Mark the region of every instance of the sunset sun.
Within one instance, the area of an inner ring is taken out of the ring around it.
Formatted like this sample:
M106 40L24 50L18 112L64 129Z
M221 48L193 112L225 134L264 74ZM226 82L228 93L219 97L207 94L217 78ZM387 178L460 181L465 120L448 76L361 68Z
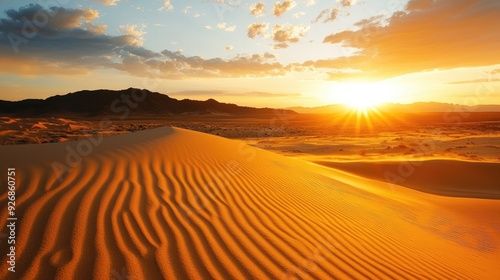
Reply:
M335 101L338 103L347 105L355 109L362 110L366 110L386 102L394 102L393 98L398 93L394 85L383 83L342 83L335 86Z

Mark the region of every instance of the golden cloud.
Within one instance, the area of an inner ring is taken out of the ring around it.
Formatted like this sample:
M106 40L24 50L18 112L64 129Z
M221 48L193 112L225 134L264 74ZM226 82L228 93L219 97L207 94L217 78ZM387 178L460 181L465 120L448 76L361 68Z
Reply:
M409 2L406 11L394 13L385 23L380 23L380 18L375 17L356 24L361 28L355 31L349 30L334 33L324 38L323 43L340 44L344 47L359 49L354 56L318 61L308 63L321 68L335 68L340 69L351 68L358 72L338 75L339 79L349 78L380 79L411 73L436 69L450 69L460 67L476 67L500 64L500 38L498 31L500 24L500 6L495 0L464 1L446 0L438 0L431 2L420 0Z
M273 14L278 17L282 16L282 15L296 6L296 2L292 0L284 0L281 4L279 1L275 3L273 11Z
M249 25L247 29L247 33L248 37L253 39L254 38L258 36L264 36L267 31L269 27L269 23L254 23L250 25Z
M265 7L264 3L260 2L257 3L251 6L250 10L251 14L257 17L263 16L265 8Z

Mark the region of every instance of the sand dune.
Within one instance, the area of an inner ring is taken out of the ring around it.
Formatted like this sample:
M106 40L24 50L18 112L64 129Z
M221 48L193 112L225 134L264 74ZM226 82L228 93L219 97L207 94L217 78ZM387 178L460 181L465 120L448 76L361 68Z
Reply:
M245 145L240 142L177 128L159 128L130 134L53 144L0 146L0 171L15 166L17 171L17 210L18 220L16 273L7 272L7 248L2 241L0 279L347 279L374 279L389 278L414 279L498 279L500 275L500 200L441 197L401 188L395 191L384 183L354 176ZM6 190L2 187L0 199L2 232L6 227ZM53 167L69 166L60 181ZM1 182L4 186L6 178L2 175Z
M417 161L359 161L349 162L317 161L318 164L331 167L361 176L381 181L386 181L393 182L399 185L434 194L449 196L500 199L500 163L490 162L480 162L464 161L444 159L437 160Z

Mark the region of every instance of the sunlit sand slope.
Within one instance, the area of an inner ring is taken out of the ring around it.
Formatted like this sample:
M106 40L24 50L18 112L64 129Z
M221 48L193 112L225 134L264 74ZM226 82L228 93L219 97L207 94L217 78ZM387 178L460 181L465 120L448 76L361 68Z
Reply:
M377 180L391 182L399 185L434 194L449 196L500 199L500 163L496 162L480 162L464 161L448 159L441 159L437 160L415 161L367 161L345 162L323 161L315 161L319 164L345 171L350 173Z
M500 202L494 200L440 197L409 190L396 191L383 183L350 176L302 161L288 158L244 145L240 142L177 128L162 128L106 138L55 144L0 146L1 183L5 187L7 167L16 167L17 197L16 273L8 272L6 239L1 239L0 279L340 279L379 279L384 278L419 279L500 279ZM2 233L6 232L6 189L2 188L0 197Z

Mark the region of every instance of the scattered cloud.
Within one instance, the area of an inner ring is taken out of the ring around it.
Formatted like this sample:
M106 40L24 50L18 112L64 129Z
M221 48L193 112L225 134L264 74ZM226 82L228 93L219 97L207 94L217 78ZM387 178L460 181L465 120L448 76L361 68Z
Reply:
M300 25L293 25L285 24L281 25L276 23L273 27L273 41L281 43L295 43L299 42L300 38L304 37L309 28L308 26Z
M45 75L49 73L57 75L66 75L88 73L92 68L107 67L113 67L113 58L122 53L127 53L134 56L153 57L155 53L140 47L140 39L132 35L113 36L104 34L107 26L94 24L93 20L97 19L99 15L97 11L90 9L69 9L58 7L53 7L46 9L39 5L30 5L22 7L17 10L11 9L6 11L7 18L0 19L0 59L2 63L0 67L0 72L16 73L23 75ZM33 18L34 14L41 11L55 16L45 25L38 27L36 32L30 40L20 40L25 18ZM13 46L17 47L21 55L10 55L14 53Z
M259 17L263 16L265 11L265 7L264 3L260 2L258 2L250 7L250 13L256 17Z
M160 11L164 10L171 11L175 8L173 6L170 2L170 0L163 0L163 6L158 9Z
M228 51L232 51L234 47L231 45L229 45L224 48Z
M121 25L118 31L125 35L130 35L136 38L137 38L138 42L135 44L141 45L143 45L142 44L144 40L143 35L147 33L143 29L147 26L144 24L140 24L142 25L133 24L135 25Z
M148 77L152 71L158 74L158 78L171 79L180 79L196 77L259 77L285 75L290 71L290 67L281 64L275 61L275 57L269 54L237 55L230 59L215 58L207 59L197 56L185 56L181 50L175 51L165 50L161 52L157 52L146 49L138 44L139 37L143 35L142 25L122 25L119 30L125 34L117 36L104 34L105 26L93 23L98 19L98 13L91 9L69 9L57 7L46 9L37 4L16 9L6 10L7 17L0 19L0 73L13 73L26 76L43 75L78 75L90 73L98 69L115 69L126 72L139 77ZM29 42L21 42L19 47L21 55L15 55L8 34L22 34L23 18L32 18L33 14L40 11L55 15L47 25L38 28L37 32Z
M286 43L282 42L282 43L273 44L272 49L278 50L281 49L285 49L289 47L290 46Z
M354 73L349 73L344 77L339 74L339 78L346 78L381 79L410 73L440 69L450 69L460 67L476 67L500 64L500 57L497 52L500 47L500 39L497 28L500 24L500 7L496 1L488 0L469 1L435 0L432 5L422 5L423 1L411 1L405 12L396 12L388 19L386 24L382 24L376 19L358 24L361 28L357 30L347 30L331 34L324 38L323 43L340 44L344 47L359 49L354 56L324 60L319 60L311 64L316 67L331 68L350 68L360 70Z
M192 6L188 6L186 7L181 11L185 14L188 14L190 11L191 8L192 10Z
M208 30L214 29L213 28L213 27L209 25L205 25L204 27Z
M338 3L343 7L349 7L355 4L356 2L356 0L337 0Z
M269 27L269 23L264 23L254 23L248 26L247 31L247 33L248 37L253 39L254 38L258 36L263 37L264 37Z
M167 93L171 96L179 96L190 97L194 96L202 98L212 98L215 96L232 96L230 97L239 96L267 97L271 98L278 97L298 97L302 95L299 93L288 92L278 93L265 92L261 91L239 92L223 90L187 90L185 91L181 91L171 92Z
M363 19L355 23L354 22L354 26L360 27L362 28L374 26L380 26L384 23L382 21L384 17L382 16L384 15L379 15L364 19Z
M118 0L92 0L92 1L101 3L106 6L113 6L117 5Z
M151 63L144 63L143 67L147 68L152 67L160 70L163 78L174 79L178 79L196 77L214 77L218 78L223 77L252 77L275 76L281 76L287 74L290 70L290 66L285 66L277 62L268 62L269 58L265 55L256 54L249 56L237 55L228 61L220 58L204 59L198 56L189 57L166 50L160 52L166 60L160 61L156 60Z
M301 12L294 13L293 16L295 18L299 18L305 15L305 12L303 11L299 11Z
M312 6L316 4L315 0L306 0L306 6Z
M309 26L302 25L280 24L275 24L272 29L268 36L269 23L254 23L249 25L247 30L247 34L249 38L262 37L271 37L276 44L273 45L272 49L283 49L288 47L290 43L297 43L301 38L305 36L307 31L309 30Z
M279 1L275 3L273 11L273 14L278 17L282 16L283 14L292 9L296 6L296 2L292 0L284 0L281 4Z
M233 32L236 28L236 25L231 26L227 26L227 23L226 22L222 22L220 23L219 23L215 26L219 29L222 29L229 32Z
M322 11L320 13L312 22L315 23L322 21L323 23L327 23L335 20L337 17L339 10L338 8L332 8L330 9L325 9Z
M272 60L277 58L275 55L268 52L267 52L263 54L263 56L265 59Z

